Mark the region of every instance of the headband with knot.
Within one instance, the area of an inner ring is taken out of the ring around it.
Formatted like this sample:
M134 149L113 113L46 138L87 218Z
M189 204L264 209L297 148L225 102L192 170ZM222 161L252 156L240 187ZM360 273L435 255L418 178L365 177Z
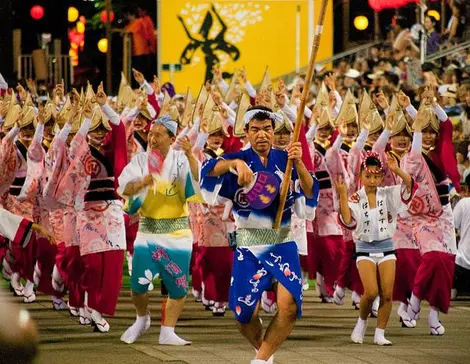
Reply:
M382 163L380 159L379 154L373 151L366 151L365 155L362 162L362 166L365 171L372 174L379 174L383 172L383 168ZM373 170L367 167L367 160L374 159L378 161L379 165L377 169L378 170Z
M153 122L154 125L158 125L159 124L164 126L165 127L175 136L177 135L177 130L178 126L177 122L173 120L167 115L164 116L159 118Z

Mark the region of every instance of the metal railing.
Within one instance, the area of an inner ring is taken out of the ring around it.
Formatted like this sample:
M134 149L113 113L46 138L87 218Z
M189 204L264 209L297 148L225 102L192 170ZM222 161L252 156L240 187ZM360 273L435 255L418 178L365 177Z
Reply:
M469 40L451 47L430 55L425 58L426 63L427 62L431 62L435 61L444 57L450 56L454 54L458 54L459 52L467 49L470 48L470 40Z
M53 55L48 55L47 57L48 77L46 81L49 84L57 85L63 78L67 90L74 84L74 75L73 66L69 56L67 55L63 55L56 57ZM35 79L34 73L33 58L31 54L19 56L17 62L18 69L17 74L18 79L22 78L29 79L27 78Z
M360 55L363 57L367 57L369 49L384 42L382 41L374 41L360 46L358 46L350 49L323 60L316 62L316 65L325 65L339 60L348 57L356 55ZM296 74L302 74L306 73L307 67L303 67L297 72L291 72L287 74L281 75L273 79L276 80L288 77L295 77Z

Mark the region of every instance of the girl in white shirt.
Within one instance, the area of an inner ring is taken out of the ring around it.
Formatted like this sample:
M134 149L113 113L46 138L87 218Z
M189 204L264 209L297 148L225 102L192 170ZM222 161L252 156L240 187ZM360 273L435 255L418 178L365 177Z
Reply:
M364 289L364 293L360 302L360 316L351 336L351 340L356 343L362 343L367 326L367 319L371 313L373 300L379 295L380 299L377 322L377 327L375 331L374 342L379 345L391 345L392 343L384 337L384 331L388 322L392 306L392 297L395 275L395 264L396 258L392 238L396 228L398 214L406 208L412 196L412 192L417 188L410 175L399 168L397 160L392 155L387 155L387 168L403 180L403 185L381 187L384 175L384 168L377 153L368 151L363 159L360 176L363 187L348 199L347 192L347 185L341 180L335 181L335 186L340 202L340 223L353 231L353 235L356 246L357 266Z

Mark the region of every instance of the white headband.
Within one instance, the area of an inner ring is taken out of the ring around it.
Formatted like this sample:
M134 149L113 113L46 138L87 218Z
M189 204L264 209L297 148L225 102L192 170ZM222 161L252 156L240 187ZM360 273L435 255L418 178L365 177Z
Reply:
M273 112L261 109L255 109L257 108L249 110L245 113L244 117L245 125L252 121L255 115L259 113L265 114L267 118L271 120L280 122L283 121L283 117L280 114Z

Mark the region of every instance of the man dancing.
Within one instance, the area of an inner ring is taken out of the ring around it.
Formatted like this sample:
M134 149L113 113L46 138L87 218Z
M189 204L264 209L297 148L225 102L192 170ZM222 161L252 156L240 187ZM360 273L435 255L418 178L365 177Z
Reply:
M149 151L135 156L124 170L119 179L119 193L128 199L129 209L133 212L140 210L140 220L139 229L135 243L131 282L132 300L136 308L137 314L136 322L122 335L121 340L126 343L131 344L145 331L150 327L150 315L148 311L148 291L153 289L153 279L159 274L168 290L169 296L166 308L162 314L162 323L159 340L160 345L187 345L191 343L177 336L174 331L178 319L182 311L189 284L189 268L193 241L188 218L187 200L196 194L199 189L199 164L191 150L192 146L187 138L180 138L177 142L183 151L176 151L170 146L176 141L177 123L168 117L162 117L152 124L149 135ZM158 175L149 170L149 155L156 153L161 155L161 171Z
M292 331L296 318L301 316L302 292L302 281L297 246L291 234L290 226L292 207L299 218L313 219L318 199L319 184L302 162L302 151L300 143L296 142L291 144L287 151L279 151L272 148L274 133L275 120L282 121L282 116L265 107L256 106L249 109L244 116L246 135L251 148L206 161L201 171L201 191L207 203L218 204L232 201L235 220L237 228L233 241L236 241L237 249L234 255L229 306L235 313L238 328L256 350L256 358L251 364L272 363L272 355ZM258 316L259 302L263 291L271 287L273 279L277 280L277 300L278 310L263 337L261 321ZM288 159L295 163L280 230L273 230L273 224L279 203L278 188L283 179ZM260 182L261 177L271 180L261 190L257 188L256 196L260 197L261 204L252 202L248 189Z

